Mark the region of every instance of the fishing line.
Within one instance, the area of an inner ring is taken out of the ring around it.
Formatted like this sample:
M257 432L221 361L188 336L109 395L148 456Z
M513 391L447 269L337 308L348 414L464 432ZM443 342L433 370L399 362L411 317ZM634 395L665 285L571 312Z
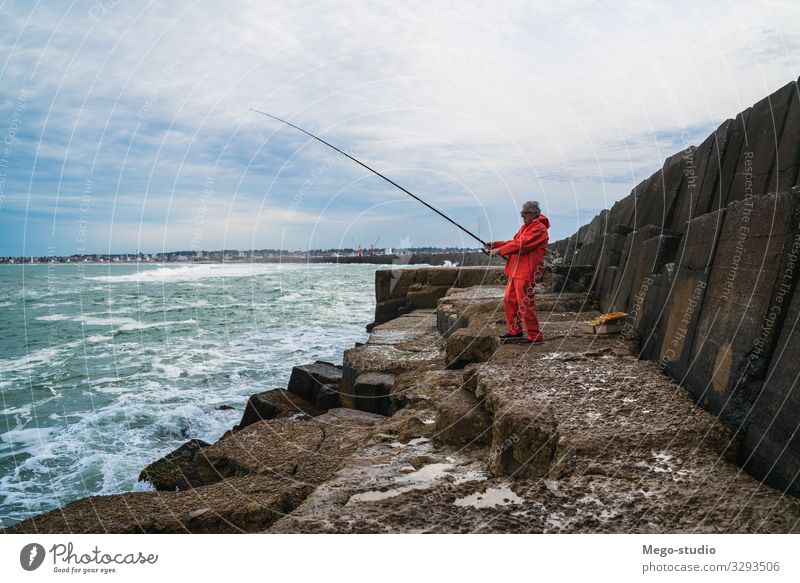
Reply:
M345 156L388 182L416 200L445 219L480 243L484 247L487 243L470 231L442 212L426 202L419 197L376 170L335 146L306 130L290 122L278 117L262 111L250 108L250 111L261 114L276 120L296 129L313 138Z

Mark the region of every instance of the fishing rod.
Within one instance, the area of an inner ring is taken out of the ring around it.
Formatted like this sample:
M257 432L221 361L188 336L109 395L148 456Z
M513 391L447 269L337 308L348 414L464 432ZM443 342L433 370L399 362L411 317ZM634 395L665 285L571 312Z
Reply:
M384 175L342 150L319 137L283 119L265 112L251 108L250 111L261 114L276 120L296 129L313 138L345 156L390 183L433 211L448 221L479 242L485 247L487 243L448 216ZM486 252L484 247L483 251Z

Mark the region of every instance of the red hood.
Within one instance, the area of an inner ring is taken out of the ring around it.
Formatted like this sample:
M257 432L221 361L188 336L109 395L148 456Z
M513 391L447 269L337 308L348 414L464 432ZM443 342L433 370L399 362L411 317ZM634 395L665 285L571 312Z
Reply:
M544 214L540 214L534 221L538 221L542 223L543 224L545 228L549 229L550 224L549 220Z

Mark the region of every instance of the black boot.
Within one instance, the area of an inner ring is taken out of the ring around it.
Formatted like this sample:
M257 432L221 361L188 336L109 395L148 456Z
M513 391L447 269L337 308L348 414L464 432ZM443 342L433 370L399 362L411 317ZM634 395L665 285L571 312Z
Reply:
M517 334L511 334L507 332L501 335L498 337L502 340L506 340L514 338L519 338L523 336L523 333L521 332Z

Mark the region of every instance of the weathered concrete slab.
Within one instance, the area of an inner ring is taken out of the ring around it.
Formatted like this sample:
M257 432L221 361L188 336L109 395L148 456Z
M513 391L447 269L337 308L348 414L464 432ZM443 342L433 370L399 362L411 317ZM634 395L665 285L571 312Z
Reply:
M693 340L719 235L722 229L725 210L704 215L689 221L677 257L677 270L670 295L665 307L665 314L656 322L653 336L659 339L657 354L653 345L653 352L648 352L648 357L659 361L659 365L675 379L682 380L691 364Z
M788 253L795 258L793 266L787 266L778 288L786 290L786 299L774 305L772 310L785 310L786 314L763 387L757 398L757 405L754 409L751 423L747 429L742 457L749 472L769 484L794 496L800 496L800 401L800 363L797 357L800 353L800 291L796 282L790 302L788 298L790 282L800 267L800 238L795 238Z
M293 367L287 389L291 393L295 394L303 399L312 403L316 402L320 389L327 385L337 385L341 382L342 376L342 369L329 363L318 361L311 364L297 366Z
M622 225L615 225L605 239L605 245L592 278L591 283L594 296L598 301L602 310L610 310L618 295L619 285L622 280L620 275L625 269L633 238L632 229Z
M708 164L714 139L713 133L697 147L686 150L682 159L682 165L683 177L679 192L677 193L673 213L668 224L668 228L680 234L685 232L687 221L694 216L697 199L702 183L702 173Z
M465 289L451 289L445 298L440 300L437 310L437 327L440 334L446 339L458 329L467 327L472 323L482 323L490 321L494 323L504 322L504 314L502 306L502 302L505 286L482 286ZM475 322L476 316L480 322Z
M451 287L448 285L428 285L416 284L409 289L407 296L408 305L413 309L426 308L435 308L439 299L445 296L446 292Z
M611 233L604 237L604 243L599 264L606 268L610 266L617 266L619 265L627 234Z
M370 325L367 326L367 331L371 331L374 325L389 321L396 317L401 312L399 311L407 306L407 300L404 294L404 297L390 299L379 302L376 303L374 322Z
M320 415L325 412L313 403L287 390L281 389L275 389L251 395L248 400L242 418L239 423L234 429L242 429L259 421L277 418L289 417L299 414L304 414L312 417ZM334 391L336 400L338 404L338 391ZM317 398L321 389L316 386ZM341 371L337 369L339 379L341 379ZM338 388L338 381L333 387ZM326 388L331 385L327 385L321 388Z
M663 216L663 187L661 169L660 169L634 187L635 205L635 219L632 225L635 231L647 225L661 225Z
M658 255L653 253L652 246L644 250L645 242L661 234L662 229L653 225L648 225L627 235L625 247L622 255L626 265L616 272L619 280L619 285L614 291L614 299L611 305L612 311L620 311L629 312L640 294L643 283L657 263Z
M605 268L599 275L596 281L594 293L598 299L598 303L601 310L605 312L610 312L614 302L616 289L615 282L619 281L618 273L620 268L616 266L611 266Z
M364 451L364 458L374 460L371 464L349 464L342 468L332 480L316 490L291 514L274 524L268 531L274 533L373 533L470 532L471 520L461 526L463 513L441 494L471 483L484 484L487 478L485 465L479 458L451 448L442 449L425 437L407 442L372 443Z
M682 202L691 186L693 190L696 181L694 175L694 161L696 153L696 146L691 146L676 154L666 161L661 173L670 182L665 182L663 218L664 231L677 235L682 234L685 226L685 220L679 217ZM671 166L667 167L666 163L672 160Z
M789 108L792 94L797 90L793 81L756 103L751 109L746 124L746 136L728 195L725 203L737 200L743 200L749 195L765 194L776 190L776 181L769 181L775 163L777 148Z
M499 341L495 327L490 329L469 327L457 330L448 337L445 346L445 360L447 368L461 368L470 363L487 361L499 346Z
M583 234L582 243L586 244L595 242L601 240L607 229L608 225L607 221L609 213L609 210L604 209L590 221L586 230Z
M663 190L663 222L653 224L663 224L664 230L669 231L674 230L680 197L685 194L688 180L687 171L691 169L696 147L690 146L666 159L662 168ZM678 229L676 233L682 233L684 229Z
M455 287L462 288L467 288L475 286L480 286L495 285L501 283L504 278L504 267L496 267L478 268L463 268L459 269L455 285Z
M375 275L375 291L376 301L380 303L387 300L400 298L404 299L410 286L415 283L423 283L423 271L419 269L398 268L394 269L384 269L376 270Z
M684 180L684 157L692 155L693 148L689 148L688 152L681 151L667 158L661 169L637 186L635 190L637 194L636 203L636 215L635 228L639 229L647 225L653 225L669 230L674 215L678 196Z
M370 372L359 374L353 384L352 395L355 407L353 408L363 411L385 415L389 415L391 410L389 397L395 381L395 375L386 373Z
M553 293L581 293L589 291L591 289L593 277L596 271L596 266L585 266L573 264L565 264L564 263L547 266L537 287L543 290L548 290Z
M575 253L576 241L576 237L574 234L573 236L557 241L548 244L548 252L562 261L568 264L571 263Z
M594 248L593 244L599 240L601 228L601 217L599 213L578 231L575 250L578 252L573 255L572 263L585 263L581 258L581 253L586 254L588 249Z
M419 270L426 285L435 286L445 286L448 288L454 285L458 276L460 269L456 267L450 268L431 268ZM476 270L480 273L485 272L481 267Z
M399 374L409 369L428 370L443 366L443 349L441 339L436 331L437 314L430 310L419 310L396 318L388 322L375 327L367 343L345 351L343 359L343 373L339 396L342 406L356 409L358 403L356 399L355 384L358 376L369 372Z
M594 292L595 296L605 298L613 284L613 277L620 262L622 253L625 243L626 235L615 233L609 233L603 238L602 247L591 282L591 288ZM609 270L614 267L614 271Z
M721 124L709 138L711 141L708 155L704 162L698 165L698 177L700 181L697 185L698 189L696 199L692 208L693 212L690 218L696 218L704 214L717 211L722 198L723 178L723 163L730 150L735 120L729 118Z
M737 169L744 164L744 160L748 153L746 145L746 130L752 108L748 108L737 115L730 125L727 147L722 160L718 182L718 187L712 190L708 206L704 212L710 212L718 210L726 206Z
M655 322L656 314L661 308L650 294L654 292L655 273L662 267L662 256L669 254L677 247L678 241L677 237L667 237L660 235L639 242L635 238L634 243L628 263L628 267L632 273L630 277L631 289L629 299L626 307L620 310L627 312L626 325L634 330L645 332L642 326L642 319L646 311L650 313L646 321Z
M335 384L325 384L319 387L318 387L314 403L316 407L322 410L326 410L340 407L339 392L339 383Z
M628 268L628 259L636 232L631 231L626 236L625 241L620 256L620 262L614 273L609 287L599 287L594 290L595 295L600 298L601 308L605 311L619 311L619 306L627 306L627 301L630 290L630 281L625 275L629 273ZM598 285L606 285L610 278L604 278L598 281Z
M596 265L602 248L602 238L588 243L584 243L578 250L577 254L574 256L573 263L577 265Z
M671 303L673 288L677 272L676 264L670 263L664 266L662 272L651 276L651 282L646 293L645 300L637 314L633 326L639 340L641 357L653 360L657 360L660 354L663 337L658 334L662 319L669 318L669 307Z
M731 124L734 120L726 120L694 150L691 159L684 158L684 173L685 179L678 197L675 216L671 227L678 232L684 233L687 227L687 222L710 211L715 191L719 191L719 179L722 161L728 146Z
M473 446L487 446L491 443L492 429L492 421L482 404L472 393L460 387L451 393L438 405L433 437L434 442L458 447Z
M687 373L685 383L691 392L706 406L735 424L741 423L749 412L758 390L757 380L764 378L768 356L776 340L776 326L770 324L770 311L777 302L778 286L789 261L787 242L792 241L800 223L800 195L784 193L757 197L735 202L728 206L708 282L696 331L692 366Z
M193 439L158 460L147 465L139 475L139 482L149 482L156 490L173 492L191 488L195 485L213 483L220 479L211 465L205 459L201 450L211 445L201 440Z
M503 277L503 266L490 266L476 267L436 267L411 269L403 268L377 270L375 277L376 301L375 320L369 327L370 331L374 326L388 321L398 316L402 310L435 308L437 300L445 295L446 291L452 287L467 287L500 283Z
M721 232L725 217L725 209L697 217L689 222L679 250L676 257L676 262L680 268L695 270L703 270L710 269L716 252L718 239Z
M770 179L770 187L779 192L785 192L798 183L798 171L800 165L800 91L796 81L791 91L791 97L789 111L782 131L776 159L775 170Z
M613 204L609 213L608 224L612 228L618 225L622 225L633 230L636 207L636 201L635 194L632 190L632 192Z

